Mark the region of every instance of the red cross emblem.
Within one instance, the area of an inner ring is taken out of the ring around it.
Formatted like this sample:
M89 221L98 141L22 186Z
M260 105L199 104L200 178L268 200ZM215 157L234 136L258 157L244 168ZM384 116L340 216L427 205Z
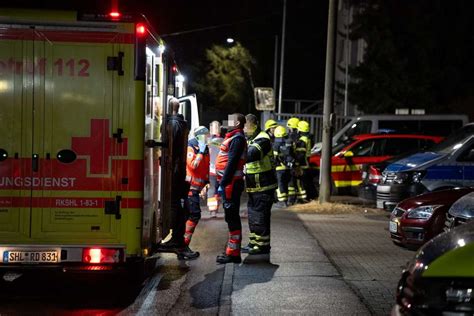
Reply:
M128 142L126 138L123 139L123 142L119 143L110 136L109 123L109 119L91 119L91 132L89 137L72 137L72 150L79 156L89 156L88 169L90 174L102 174L100 175L110 174L110 166L112 157L127 155Z

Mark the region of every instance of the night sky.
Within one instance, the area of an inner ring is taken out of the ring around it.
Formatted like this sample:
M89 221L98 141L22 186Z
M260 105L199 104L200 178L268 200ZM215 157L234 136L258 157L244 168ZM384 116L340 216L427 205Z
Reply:
M113 2L117 2L120 12L143 12L175 52L175 57L182 71L186 74L186 69L198 62L204 55L204 50L214 44L225 44L226 37L233 37L248 48L257 61L258 73L254 83L258 86L273 86L274 56L275 35L281 35L281 31L283 0L236 0L232 1L212 0L141 0L81 1L60 1L54 0L46 1L16 0L18 1L0 2L0 6L54 9L67 9L108 12ZM327 16L327 1L301 0L287 0L287 25L283 98L288 99L322 99L323 95ZM220 26L214 29L171 36L165 36L169 34L208 27Z

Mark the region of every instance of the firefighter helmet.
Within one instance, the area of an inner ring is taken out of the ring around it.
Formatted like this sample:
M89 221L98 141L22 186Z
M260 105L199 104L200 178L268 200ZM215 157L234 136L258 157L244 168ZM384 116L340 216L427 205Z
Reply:
M298 125L297 127L299 132L303 132L308 133L309 131L309 123L305 121L299 121Z
M278 125L276 121L272 119L270 119L265 122L265 131L269 130L271 128L276 128Z
M299 121L299 119L295 117L290 118L287 122L287 127L295 129L297 129Z
M286 137L288 135L287 132L286 128L282 126L277 126L275 129L274 133L275 137L279 138Z

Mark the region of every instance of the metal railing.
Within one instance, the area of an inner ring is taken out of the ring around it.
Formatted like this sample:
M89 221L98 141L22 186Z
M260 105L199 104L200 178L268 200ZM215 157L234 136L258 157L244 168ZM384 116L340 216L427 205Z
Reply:
M310 126L310 133L314 136L313 140L316 144L316 142L321 142L322 138L323 114L306 114L284 113L274 113L275 117L278 118L278 122L286 127L286 122L289 118L293 117L297 117L301 120L304 120L308 122ZM335 133L345 125L352 117L350 116L340 116L336 118L335 122L334 133Z

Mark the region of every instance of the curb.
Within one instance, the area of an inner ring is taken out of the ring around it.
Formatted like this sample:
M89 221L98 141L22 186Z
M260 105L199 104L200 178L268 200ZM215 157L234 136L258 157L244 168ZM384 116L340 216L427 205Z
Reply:
M222 315L224 316L231 315L232 302L231 297L233 289L232 287L233 285L234 263L229 263L225 265L225 269L222 283L219 302L218 315Z

